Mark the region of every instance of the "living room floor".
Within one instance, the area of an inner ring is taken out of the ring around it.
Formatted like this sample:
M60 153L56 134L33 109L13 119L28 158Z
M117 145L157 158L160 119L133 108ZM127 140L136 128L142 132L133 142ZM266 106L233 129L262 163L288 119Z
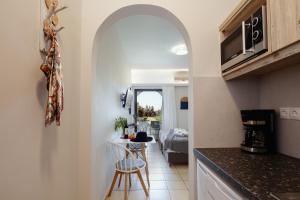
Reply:
M149 196L147 199L141 185L136 175L132 175L132 185L129 190L128 197L129 200L145 200L143 199L152 200L188 200L188 194L189 196L188 187L188 165L175 165L170 167L159 149L158 144L152 144L148 145L147 152L149 167L149 173L150 185ZM120 188L118 188L118 179L110 200L120 200L124 199L124 184L123 179L121 183ZM143 169L143 178L147 187L145 171Z

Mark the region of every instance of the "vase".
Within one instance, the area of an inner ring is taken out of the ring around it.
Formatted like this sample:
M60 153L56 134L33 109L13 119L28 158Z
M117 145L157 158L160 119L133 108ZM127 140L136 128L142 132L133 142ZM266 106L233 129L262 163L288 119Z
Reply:
M123 137L124 139L128 139L128 128L123 128Z

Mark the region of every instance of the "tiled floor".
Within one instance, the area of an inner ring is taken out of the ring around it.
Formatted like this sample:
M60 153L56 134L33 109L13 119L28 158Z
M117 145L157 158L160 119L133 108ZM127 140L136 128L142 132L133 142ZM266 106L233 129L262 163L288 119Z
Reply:
M148 147L147 153L149 165L150 181L150 185L149 196L150 197L146 198L145 194L138 179L137 179L136 175L132 175L132 185L129 191L128 199L131 200L188 200L188 166L169 166L159 149L157 144L153 144ZM109 200L120 200L124 199L124 184L122 181L120 188L118 188L118 179L113 193ZM143 170L143 178L147 186L146 176Z

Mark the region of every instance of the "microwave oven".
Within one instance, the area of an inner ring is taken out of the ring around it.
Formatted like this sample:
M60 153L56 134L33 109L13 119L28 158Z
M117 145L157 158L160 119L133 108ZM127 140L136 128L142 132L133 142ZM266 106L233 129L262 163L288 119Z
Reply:
M221 57L222 73L232 69L245 62L267 51L267 22L266 7L262 6L255 12L245 20L241 24L241 25L225 38L221 43Z

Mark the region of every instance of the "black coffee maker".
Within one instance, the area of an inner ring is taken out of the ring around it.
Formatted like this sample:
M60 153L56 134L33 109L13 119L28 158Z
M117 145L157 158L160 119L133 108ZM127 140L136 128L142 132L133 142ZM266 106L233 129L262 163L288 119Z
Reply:
M241 110L241 115L244 128L245 132L245 137L244 141L241 145L242 150L254 153L261 153L276 152L276 145L275 122L275 110Z

